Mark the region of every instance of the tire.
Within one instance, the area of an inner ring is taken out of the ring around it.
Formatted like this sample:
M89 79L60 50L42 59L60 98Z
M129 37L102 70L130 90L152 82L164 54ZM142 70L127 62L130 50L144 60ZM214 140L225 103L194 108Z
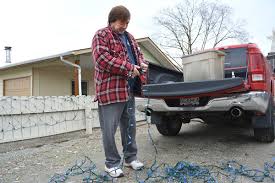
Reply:
M270 128L255 128L254 131L254 136L257 141L264 142L273 142L274 140L274 130L273 130Z
M254 136L257 141L264 142L273 142L275 137L275 129L273 113L273 102L269 102L269 105L265 115L263 116L264 120L271 120L268 122L272 125L270 127L266 128L254 128Z
M156 124L157 129L159 132L161 134L165 136L176 136L179 132L181 128L182 124L182 120L181 122L179 119L171 117L163 116L162 115L161 122L158 124Z

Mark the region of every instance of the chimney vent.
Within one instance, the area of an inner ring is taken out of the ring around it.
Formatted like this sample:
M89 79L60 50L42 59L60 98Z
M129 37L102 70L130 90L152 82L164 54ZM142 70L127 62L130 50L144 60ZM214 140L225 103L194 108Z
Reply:
M9 46L5 46L6 54L6 63L11 63L11 48L13 48Z

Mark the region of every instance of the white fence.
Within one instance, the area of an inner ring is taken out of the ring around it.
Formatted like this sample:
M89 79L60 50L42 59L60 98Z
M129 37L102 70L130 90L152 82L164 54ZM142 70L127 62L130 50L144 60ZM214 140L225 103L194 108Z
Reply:
M97 103L93 102L93 96L43 96L39 97L0 97L0 143L21 140L40 137L53 135L75 131L86 129L86 133L92 133L92 129L99 126L99 122L97 108L98 110ZM144 120L144 114L137 112L137 120Z

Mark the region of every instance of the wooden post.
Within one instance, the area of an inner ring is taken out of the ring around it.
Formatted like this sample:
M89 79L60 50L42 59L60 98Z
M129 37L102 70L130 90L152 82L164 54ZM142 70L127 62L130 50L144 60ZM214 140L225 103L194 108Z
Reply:
M79 81L78 74L78 70L75 66L74 68L74 92L75 96L79 95ZM75 60L75 64L80 65L80 60Z

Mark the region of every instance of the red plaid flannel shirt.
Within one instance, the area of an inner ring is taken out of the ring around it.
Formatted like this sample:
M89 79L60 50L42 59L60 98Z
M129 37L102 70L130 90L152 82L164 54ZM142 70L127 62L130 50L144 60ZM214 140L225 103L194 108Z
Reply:
M131 77L134 69L134 65L130 61L127 54L127 50L116 32L112 31L112 28L109 26L104 28L97 31L94 36L92 42L92 52L93 58L95 65L95 72L94 77L96 93L95 101L99 101L99 105L104 105L119 102L123 102L127 101L129 97L129 93L128 88L129 88L127 79ZM139 66L144 60L137 43L134 38L131 34L127 32L129 40L133 49L133 53L137 60Z

